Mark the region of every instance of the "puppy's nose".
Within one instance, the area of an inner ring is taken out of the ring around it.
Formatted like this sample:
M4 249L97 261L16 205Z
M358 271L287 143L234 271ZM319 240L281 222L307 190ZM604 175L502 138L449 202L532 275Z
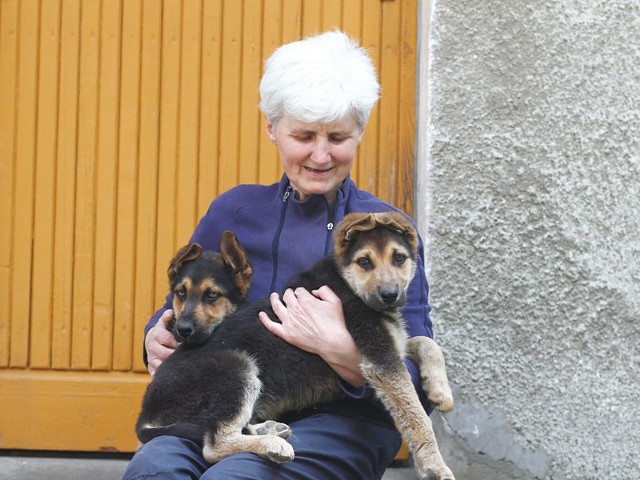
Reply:
M380 296L385 304L393 304L398 298L398 290L394 288L386 288L380 290Z
M177 330L178 334L181 338L186 339L190 337L193 333L194 330L192 325L184 324L186 325L177 325Z

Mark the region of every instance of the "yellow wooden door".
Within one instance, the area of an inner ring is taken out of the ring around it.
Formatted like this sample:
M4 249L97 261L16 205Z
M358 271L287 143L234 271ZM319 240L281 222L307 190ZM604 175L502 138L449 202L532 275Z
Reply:
M133 427L149 377L142 362L143 327L166 293L166 267L175 250L184 243L213 197L238 183L273 183L281 173L275 149L264 134L264 122L258 112L258 85L264 60L279 44L337 26L362 41L372 54L380 73L383 96L371 119L357 156L353 177L359 185L411 213L413 189L417 0L42 0L3 0L0 4L0 448L89 451L134 451L136 444Z

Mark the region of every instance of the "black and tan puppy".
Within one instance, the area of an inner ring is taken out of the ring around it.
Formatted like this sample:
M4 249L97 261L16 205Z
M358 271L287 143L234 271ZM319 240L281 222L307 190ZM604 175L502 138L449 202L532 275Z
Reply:
M196 260L200 247L186 246L176 258L183 257L170 272L173 291L177 334L188 338L159 368L145 395L136 430L140 441L145 442L159 435L169 434L191 438L203 444L203 457L212 464L236 452L252 452L276 462L291 461L294 457L293 449L285 439L290 432L285 425L272 422L286 412L341 398L343 394L336 381L335 374L321 358L293 347L263 328L257 314L264 310L276 321L268 299L241 307L222 321L219 313L232 310L237 303L225 295L236 287L245 292L251 269L244 253L232 234L225 234L221 243L221 262L230 266L231 289L219 288L220 280L215 280L206 288L189 277L181 281L183 269ZM390 413L413 454L417 470L422 475L441 480L455 478L440 455L430 421L419 400L403 361L406 355L419 364L424 390L437 409L447 411L454 407L441 350L431 339L424 337L407 338L401 309L416 268L417 234L411 223L400 214L386 212L375 214L349 214L337 227L334 238L334 253L293 279L289 285L312 291L326 284L341 298L347 326L361 354L363 375ZM205 299L211 290L217 299L209 304L208 311L185 323L182 318L186 311L205 307L181 306L195 290L194 297ZM198 342L212 332L205 342Z
M225 231L220 241L220 253L204 252L200 244L189 244L179 250L168 268L169 285L173 295L174 320L171 325L175 337L178 342L186 341L192 344L203 344L220 322L236 310L244 300L250 285L252 270L246 253L233 233Z

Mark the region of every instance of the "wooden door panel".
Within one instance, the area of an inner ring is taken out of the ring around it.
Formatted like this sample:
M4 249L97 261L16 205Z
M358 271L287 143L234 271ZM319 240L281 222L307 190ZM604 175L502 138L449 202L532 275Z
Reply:
M378 66L383 92L358 151L352 175L358 185L412 213L417 0L153 0L96 1L92 0L5 0L0 3L0 449L97 450L132 451L136 445L133 427L149 376L142 361L143 327L167 292L166 268L176 249L184 243L213 197L239 183L273 183L283 174L275 148L266 137L264 120L257 109L259 80L265 59L280 44L336 27L361 40Z

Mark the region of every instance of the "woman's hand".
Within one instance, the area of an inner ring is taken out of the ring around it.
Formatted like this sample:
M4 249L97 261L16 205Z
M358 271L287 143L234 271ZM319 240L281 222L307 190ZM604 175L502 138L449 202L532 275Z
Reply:
M262 323L270 332L302 350L318 355L344 380L356 388L365 384L360 369L360 355L354 341L346 327L341 299L328 287L324 286L311 292L303 288L287 289L281 299L277 293L272 293L270 297L271 307L281 323L273 322L265 312L260 312L259 317Z
M173 310L169 309L164 312L157 322L147 333L144 343L147 354L148 369L152 377L162 362L172 354L177 346L177 343L173 335L168 329L168 325L173 317Z

